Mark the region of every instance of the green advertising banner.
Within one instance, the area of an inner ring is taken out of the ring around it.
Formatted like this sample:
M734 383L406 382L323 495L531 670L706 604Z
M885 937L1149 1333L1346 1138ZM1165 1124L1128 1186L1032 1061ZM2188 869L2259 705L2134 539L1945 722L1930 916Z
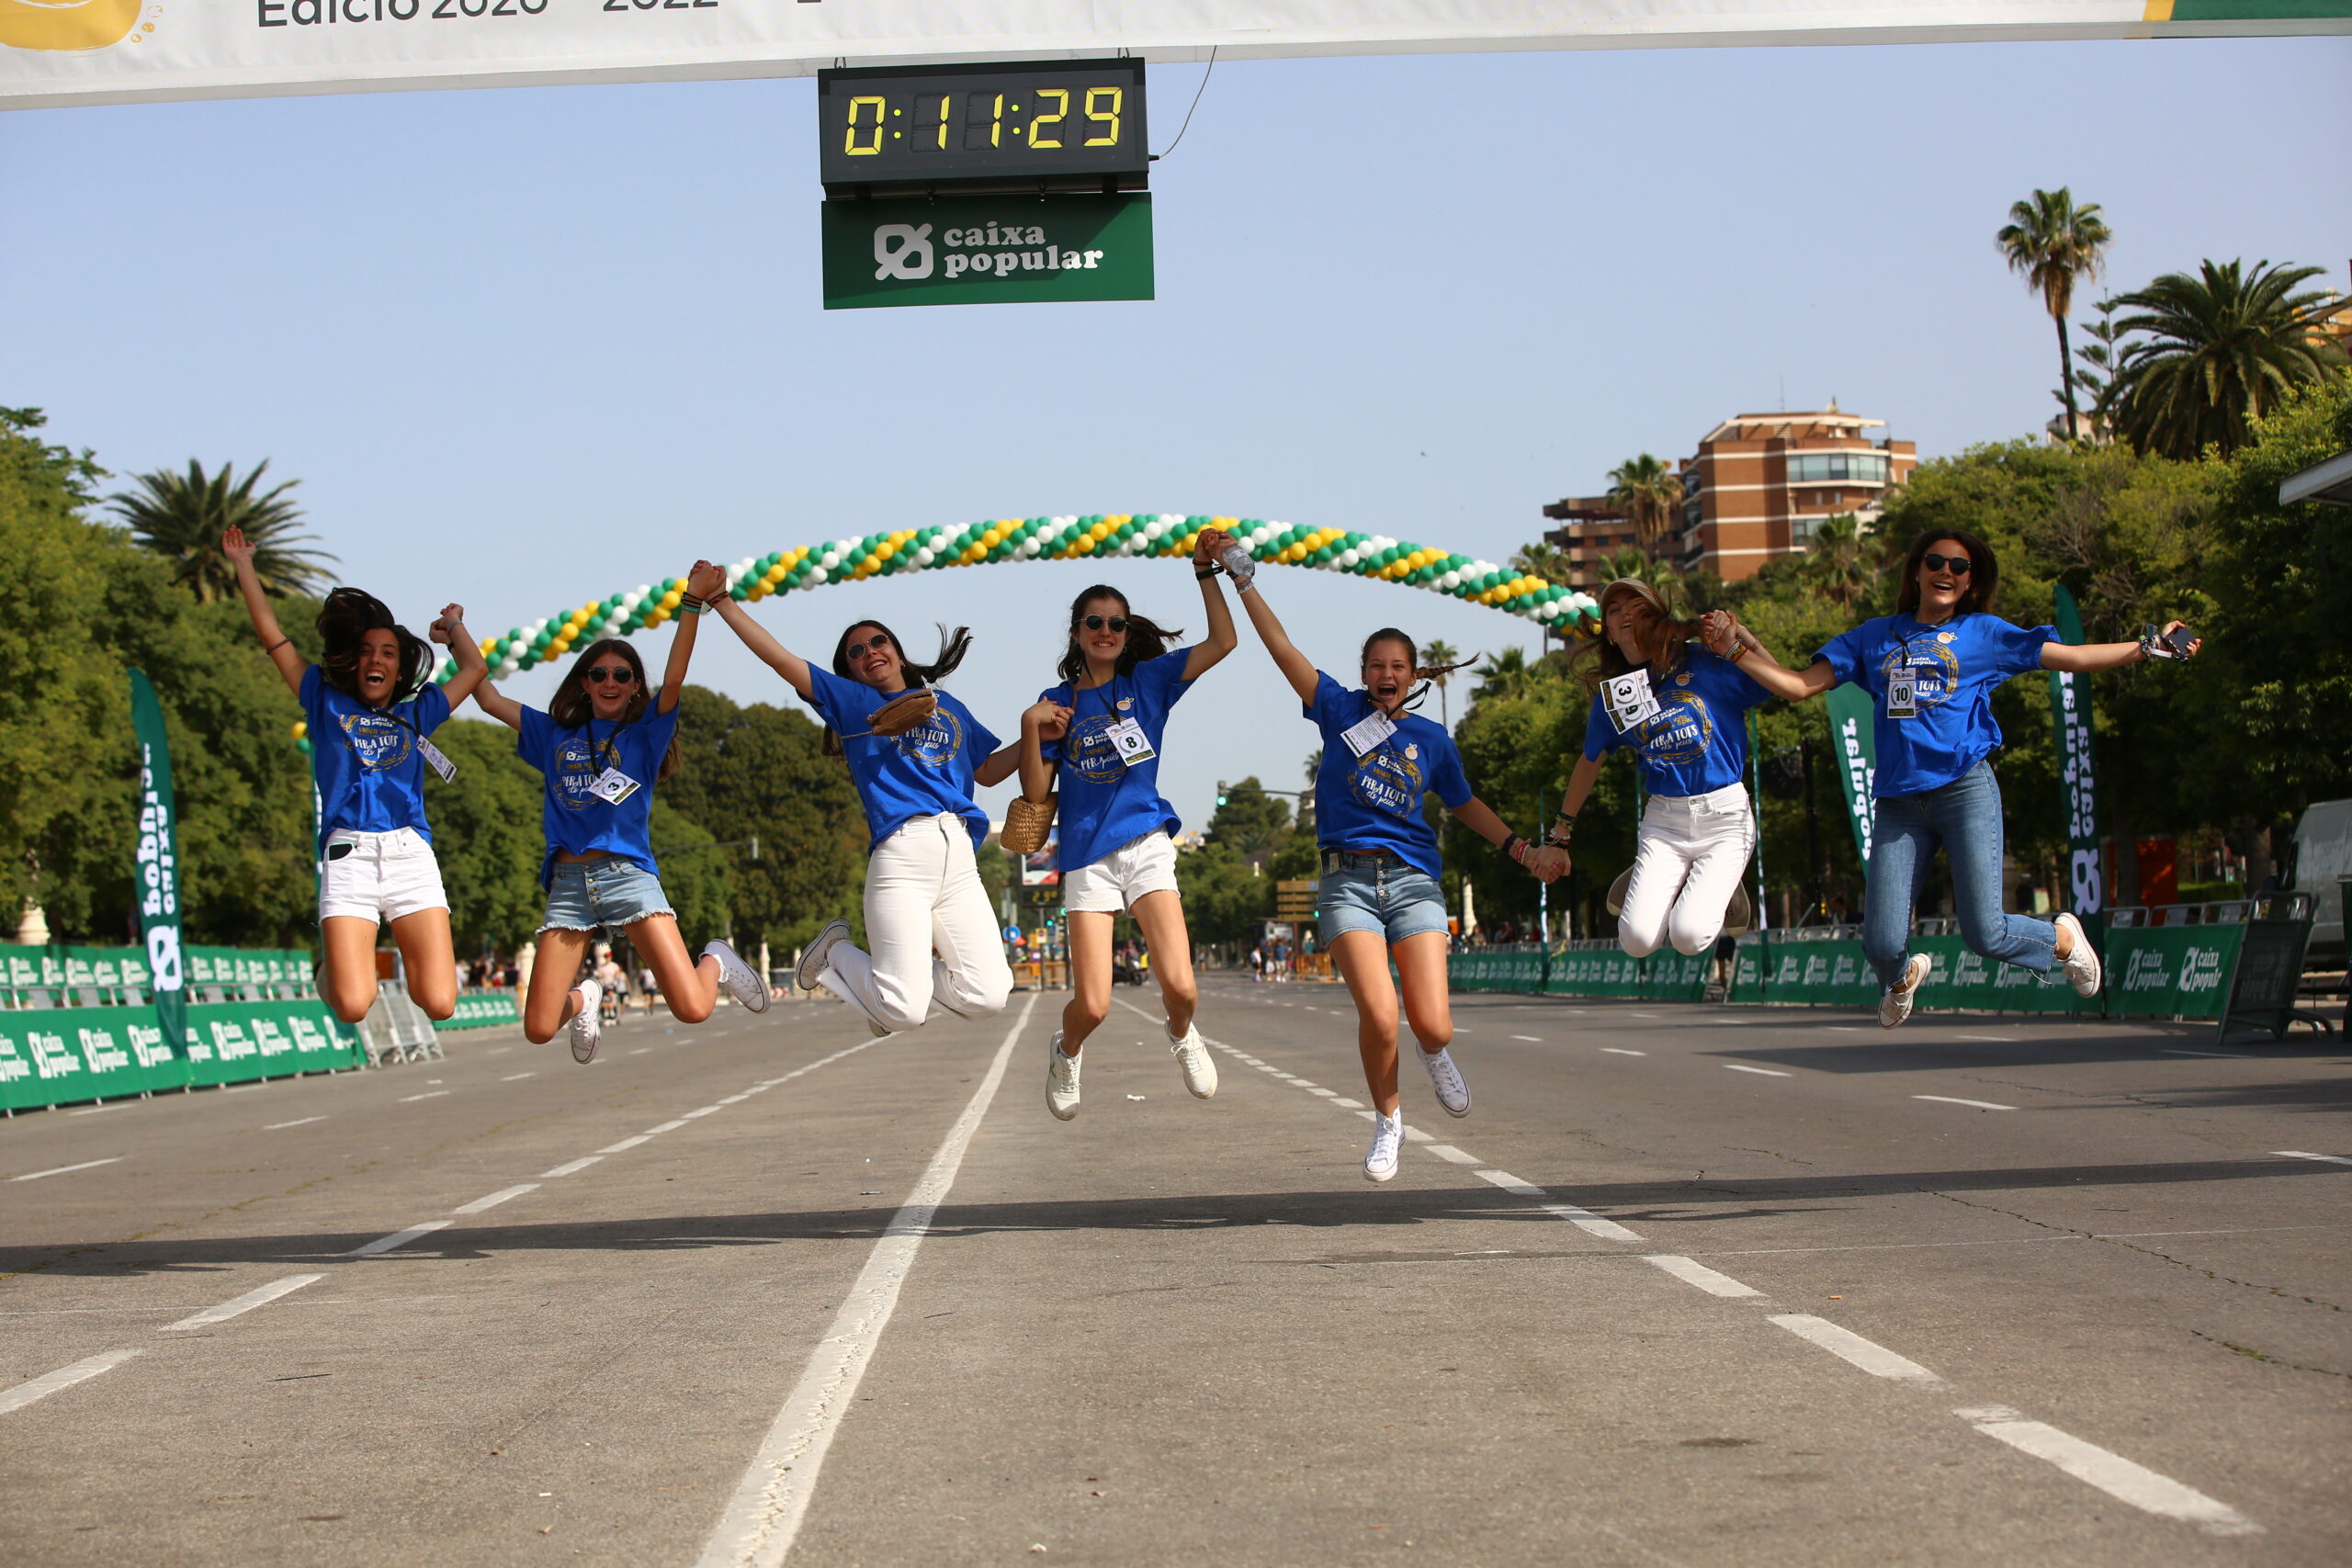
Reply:
M1452 989L1468 992L1503 992L1598 998L1614 998L1667 1001L1697 1001L1702 998L1713 967L1712 953L1687 956L1669 949L1640 960L1628 956L1611 942L1573 942L1563 952L1550 955L1547 979L1544 953L1470 950L1449 956L1449 982Z
M2049 677L2056 745L2062 766L2062 786L2069 841L2071 908L2096 936L2100 924L2091 919L2105 908L2097 821L2093 739L2093 716L2089 687L2083 678L2073 672L2052 671ZM2081 645L2084 632L2075 599L2062 583L2054 589L2056 626L2064 644Z
M2109 1015L2219 1018L2226 1006L2247 928L2242 925L2219 924L2165 929L2122 928L2108 931L2105 952L2106 977L2103 998Z
M435 1025L437 1032L481 1028L519 1022L515 995L514 991L485 991L462 994L458 999L452 1017Z
M1826 707L1838 779L1861 863L1866 868L1870 860L1874 819L1873 786L1875 771L1874 704L1868 691L1847 682L1833 688L1826 695Z
M356 1036L314 1001L198 1003L187 1008L189 1033L184 1056L170 1050L161 1028L141 1009L96 1007L51 1008L0 1011L0 1108L22 1110L359 1066L364 1059Z
M1880 987L1857 938L1805 939L1792 933L1756 932L1741 938L1732 995L1735 1001L1849 1008L1875 1008ZM1930 976L1921 986L1917 1005L1922 1010L1972 1010L2003 1012L2069 1012L2081 1004L2059 972L2041 975L2011 965L1995 964L1968 950L1960 937L1950 935L1919 935L1913 938L1910 950L1931 959Z
M824 306L827 310L904 306L1152 299L1155 292L1150 197L1146 192L1102 196L1000 196L824 202L821 218Z
M131 715L141 758L138 834L133 877L154 1010L164 1040L176 1049L187 1037L186 979L182 960L175 811L169 749L163 715L149 677L135 668L129 671Z

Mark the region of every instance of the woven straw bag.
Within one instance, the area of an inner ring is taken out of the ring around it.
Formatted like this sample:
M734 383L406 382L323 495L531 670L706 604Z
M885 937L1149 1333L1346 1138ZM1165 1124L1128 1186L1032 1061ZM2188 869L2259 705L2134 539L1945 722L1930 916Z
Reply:
M1015 797L1007 807L1005 822L1000 836L1000 843L1010 853L1025 856L1041 851L1046 843L1057 810L1057 795L1049 795L1044 801L1032 801L1023 796Z

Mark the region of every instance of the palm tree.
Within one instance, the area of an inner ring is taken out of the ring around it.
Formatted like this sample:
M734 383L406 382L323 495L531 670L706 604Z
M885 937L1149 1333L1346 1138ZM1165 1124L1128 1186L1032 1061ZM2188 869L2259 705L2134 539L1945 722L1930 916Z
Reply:
M1870 542L1862 533L1857 517L1849 513L1826 518L1815 525L1804 564L1808 574L1837 601L1841 610L1849 610L1855 599L1866 589L1875 575Z
M2079 440L2079 421L2073 378L2074 361L2066 325L2075 283L2096 277L2101 265L2101 254L2113 238L2096 203L2076 207L2066 186L2053 192L2035 189L2030 199L2013 203L2009 221L1995 236L2012 271L2023 275L2030 288L2039 292L2058 333L2061 354L2062 385L2067 413L2068 441Z
M1678 518L1684 488L1678 473L1652 455L1645 453L1610 470L1608 498L1634 525L1637 537L1645 552L1654 553L1658 543Z
M1566 586L1570 583L1571 563L1566 552L1545 542L1536 542L1524 546L1513 555L1509 564L1512 570L1525 575L1537 577L1555 585Z
M1439 639L1430 642L1422 649L1421 657L1426 668L1438 669L1461 662L1460 653L1448 642ZM1450 706L1446 692L1453 671L1443 671L1430 676L1430 681L1439 691L1441 698L1442 719L1450 733Z
M277 595L314 592L327 581L322 564L336 558L300 547L298 542L317 537L300 530L300 509L286 493L300 481L288 480L257 495L254 489L268 467L266 458L238 481L232 464L208 477L200 462L191 459L185 476L166 469L132 476L138 489L111 496L108 502L140 544L175 561L174 578L190 588L202 604L236 595L235 571L219 548L221 536L230 526L239 526L257 547L254 565L265 591Z
M2198 276L2170 273L2117 301L2140 311L2115 323L2119 333L2148 334L2132 340L2121 355L2120 430L2141 451L2193 460L2211 444L2230 454L2248 439L2251 423L2272 411L2290 389L2345 366L2345 350L2321 331L2321 324L2339 302L2327 290L2291 291L2323 269L2257 263L2248 273L2236 259L2224 265L2205 260Z

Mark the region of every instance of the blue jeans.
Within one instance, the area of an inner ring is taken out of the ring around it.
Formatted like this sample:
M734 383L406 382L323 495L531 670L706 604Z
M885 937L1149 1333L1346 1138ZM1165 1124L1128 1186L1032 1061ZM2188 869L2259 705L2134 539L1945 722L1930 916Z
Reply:
M653 916L675 916L656 875L616 855L585 862L556 862L549 866L548 897L545 919L539 930L585 931L601 927L613 933Z
M2054 926L2005 913L2002 908L2003 816L1999 790L1989 761L1981 761L1960 778L1945 785L1916 795L1877 800L1865 899L1863 950L1884 991L1904 976L1916 900L1939 842L1946 849L1962 939L1971 950L1987 958L2045 973L2054 963Z
M1328 949L1340 935L1360 931L1378 933L1391 945L1416 935L1448 931L1448 917L1439 883L1392 853L1348 852L1342 863L1322 872L1318 888L1318 914L1323 943Z

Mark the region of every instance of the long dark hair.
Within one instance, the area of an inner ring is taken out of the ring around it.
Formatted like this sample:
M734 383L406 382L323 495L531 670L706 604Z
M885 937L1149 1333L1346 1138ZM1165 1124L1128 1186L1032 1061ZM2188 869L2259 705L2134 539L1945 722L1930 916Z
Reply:
M639 653L628 640L607 637L594 642L577 656L563 676L548 704L548 716L560 728L570 730L586 728L594 716L593 702L586 689L584 672L607 654L624 660L635 672L634 691L620 716L620 724L634 723L645 716L653 699ZM674 732L656 774L656 783L668 780L675 771L679 755Z
M400 656L399 671L386 705L395 705L415 696L431 677L436 660L428 645L398 623L385 604L361 590L338 586L328 594L315 622L323 646L321 666L324 681L348 696L357 697L357 669L365 633L374 630L389 630L394 635Z
M1976 535L1962 529L1939 528L1922 533L1911 543L1902 568L1895 610L1902 614L1916 614L1921 602L1917 576L1924 556L1934 544L1951 541L1965 550L1971 561L1967 590L1962 596L1954 614L1990 613L1995 609L1998 584L1998 565L1989 546Z
M1697 635L1696 624L1672 618L1656 587L1638 579L1625 578L1614 581L1602 589L1598 604L1601 621L1601 631L1570 656L1571 670L1589 689L1597 690L1604 681L1626 674L1639 666L1626 658L1607 631L1606 617L1611 598L1626 595L1637 597L1650 607L1657 620L1644 641L1644 666L1671 667L1686 643Z
M1378 629L1366 637L1360 651L1360 665L1368 660L1374 649L1381 643L1390 641L1401 643L1413 668L1413 679L1416 683L1399 706L1403 709L1413 708L1425 699L1433 679L1466 666L1468 660L1440 666L1422 666L1419 661L1418 644L1410 636L1400 629L1390 626Z
M849 665L847 649L853 634L868 626L887 637L912 691L926 688L951 674L967 654L972 638L967 626L956 626L952 632L943 624L937 624L942 642L937 656L928 664L917 664L907 658L902 642L892 628L871 619L853 623L838 637L830 665L834 674L843 680L855 681ZM839 736L828 725L822 737L821 749L825 755L845 756Z
M1166 628L1133 612L1125 596L1118 589L1099 583L1080 593L1072 603L1069 627L1074 635L1080 628L1088 602L1102 599L1114 600L1127 623L1125 644L1114 668L1115 675L1131 675L1136 665L1161 657L1171 643L1183 636L1182 630ZM1073 683L1087 671L1087 658L1073 634L1056 670L1060 678Z

